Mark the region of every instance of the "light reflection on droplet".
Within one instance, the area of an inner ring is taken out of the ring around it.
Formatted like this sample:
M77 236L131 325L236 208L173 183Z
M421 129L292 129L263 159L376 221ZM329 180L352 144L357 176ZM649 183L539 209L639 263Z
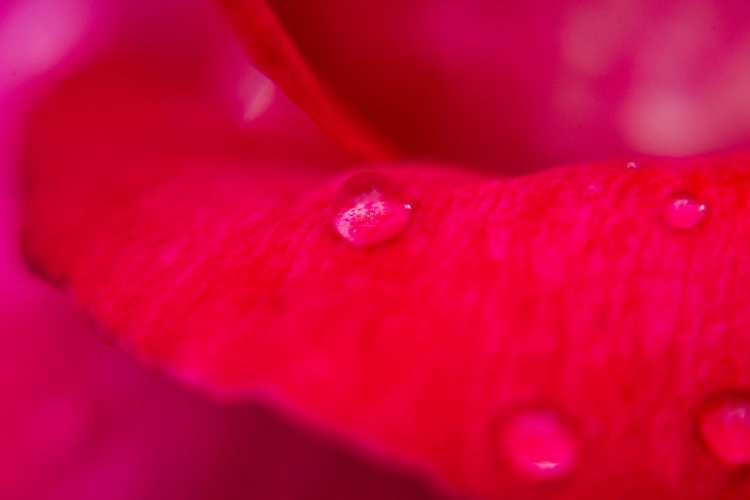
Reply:
M367 246L383 242L397 236L404 230L410 219L412 206L405 192L389 177L383 174L372 172L366 172L352 176L343 182L334 196L331 203L332 221L335 229L345 240L355 246Z
M696 226L705 217L706 205L699 200L696 196L688 192L677 192L670 195L665 204L662 211L665 221L672 227L683 229L688 229Z
M544 481L558 479L570 473L578 463L579 446L576 438L554 413L543 411L525 411L516 415L506 424L502 434L502 451L509 464L518 475L530 480Z

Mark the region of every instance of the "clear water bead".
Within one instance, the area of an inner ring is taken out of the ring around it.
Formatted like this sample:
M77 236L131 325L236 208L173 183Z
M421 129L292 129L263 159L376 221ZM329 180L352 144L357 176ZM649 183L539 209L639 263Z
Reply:
M571 472L578 463L578 443L576 438L562 422L553 413L541 411L527 411L517 415L507 423L502 439L503 452L510 465L517 474L531 480L543 481L561 478Z
M397 236L406 228L411 216L412 206L405 192L388 176L374 172L365 172L351 176L343 182L334 196L331 205L332 220L334 227L341 237L354 246L362 247L380 243Z
M750 397L736 394L719 396L706 404L699 418L699 424L700 432L705 443L712 453L723 462L730 465L745 465L750 464Z
M706 210L706 206L692 194L687 192L678 192L670 195L665 204L663 210L663 214L664 218L668 224L674 227L682 229L688 229L694 227L704 218Z

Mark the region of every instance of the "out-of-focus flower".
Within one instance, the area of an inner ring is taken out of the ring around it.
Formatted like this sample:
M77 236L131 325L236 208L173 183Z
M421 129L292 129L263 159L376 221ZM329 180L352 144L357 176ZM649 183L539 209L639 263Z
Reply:
M693 1L596 0L587 2L418 0L373 2L272 0L270 4L313 72L338 100L367 119L367 123L403 155L482 166L493 171L522 172L556 164L598 159L636 152L655 155L682 156L748 146L750 106L749 79L750 41L747 4L741 0ZM256 2L221 0L249 40L258 17L246 6Z
M462 494L480 498L745 498L748 481L732 467L747 447L742 393L750 383L750 318L743 281L750 268L745 249L748 156L744 152L670 161L641 154L687 155L747 146L745 73L747 8L732 2L593 2L589 4L498 2L305 2L222 0L221 5L261 74L243 65L200 23L175 20L143 36L118 39L106 53L49 93L33 115L24 150L25 242L29 263L46 279L67 291L110 341L139 359L230 399L261 398L301 419ZM486 179L487 170L506 174L537 170L563 160L582 164L523 177ZM734 395L729 406L704 405L727 389ZM362 167L382 172L343 183L339 181ZM316 121L314 126L277 88Z

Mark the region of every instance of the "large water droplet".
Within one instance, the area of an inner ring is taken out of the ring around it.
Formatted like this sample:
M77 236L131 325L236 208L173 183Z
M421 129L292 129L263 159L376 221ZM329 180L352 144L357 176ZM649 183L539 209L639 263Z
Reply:
M578 443L576 438L554 413L542 411L527 411L518 414L507 423L502 438L502 443L504 454L509 463L516 473L528 479L535 480L550 480L557 479L571 472L578 463Z
M706 206L692 194L687 192L678 192L670 195L665 204L663 210L663 214L664 218L668 224L676 228L685 229L691 228L697 225L705 216Z
M699 417L700 432L704 441L713 454L726 464L735 465L741 465L750 464L750 397L737 394L723 395L708 402Z
M331 206L333 224L338 233L348 242L356 246L367 246L383 242L400 234L409 222L412 208L405 192L388 176L373 172L366 172L352 176L343 182L334 196Z

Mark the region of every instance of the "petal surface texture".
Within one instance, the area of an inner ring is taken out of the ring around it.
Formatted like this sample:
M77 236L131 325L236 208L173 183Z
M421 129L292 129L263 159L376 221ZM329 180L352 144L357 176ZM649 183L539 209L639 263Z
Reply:
M703 442L695 420L702 404L715 390L750 390L750 253L750 157L741 154L696 159L678 167L653 159L628 170L624 161L566 167L514 179L485 178L462 169L428 164L358 164L283 101L273 105L253 124L239 123L217 97L206 75L180 59L146 61L114 55L68 81L40 106L32 122L25 157L25 244L29 262L48 280L69 292L111 342L143 360L228 397L266 396L334 433L423 472L447 488L474 499L575 499L614 498L747 499L748 471L722 465ZM409 196L410 218L397 235L382 244L359 248L342 239L333 226L329 206L342 180L361 170L381 172ZM691 192L705 205L705 216L693 227L676 227L664 218L664 208L675 192ZM555 445L541 443L535 431L551 437ZM509 429L523 429L524 436L507 436Z

